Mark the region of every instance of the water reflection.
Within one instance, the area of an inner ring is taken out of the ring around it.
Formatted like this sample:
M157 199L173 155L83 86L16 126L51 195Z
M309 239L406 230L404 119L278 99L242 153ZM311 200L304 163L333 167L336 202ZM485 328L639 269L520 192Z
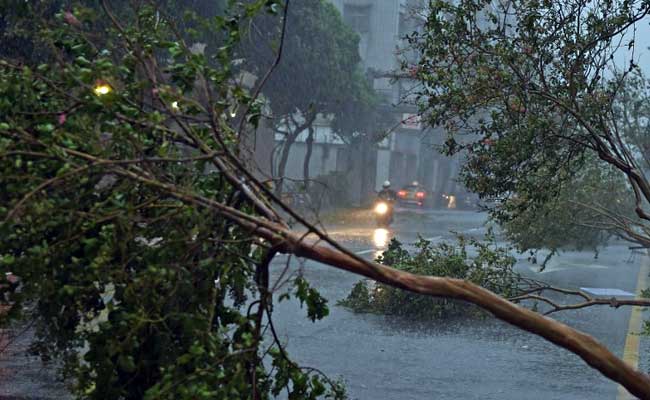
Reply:
M373 259L376 259L382 255L390 240L390 231L386 229L382 228L374 229L373 236L373 243L376 250L373 255Z
M387 246L389 239L389 232L387 229L379 228L374 230L373 235L373 242L375 247L378 248L383 248Z
M457 208L456 197L457 196L444 194L443 195L442 197L447 201L447 208L451 209L455 209Z

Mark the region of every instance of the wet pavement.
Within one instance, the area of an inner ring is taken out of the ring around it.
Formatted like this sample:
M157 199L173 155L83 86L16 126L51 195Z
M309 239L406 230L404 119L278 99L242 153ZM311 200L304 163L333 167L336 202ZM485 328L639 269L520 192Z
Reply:
M488 316L477 320L448 320L417 324L399 317L354 313L334 304L346 296L359 278L349 273L311 262L291 264L300 269L315 287L330 301L330 316L313 324L296 302L284 302L276 305L274 315L275 324L293 357L302 365L318 367L332 377L343 377L352 399L617 399L617 386L586 365L580 358L541 339ZM328 231L335 238L363 256L370 258L376 257L392 236L405 243L413 243L419 236L436 241L452 240L452 231L480 238L485 232L485 215L474 212L403 210L397 214L395 223L390 231L379 232L369 223L364 227L333 224ZM615 288L634 292L642 255L629 263L630 252L624 242L614 243L601 251L597 260L591 252L565 252L551 261L543 273L523 256L519 258L516 268L520 273L559 286L570 288L588 287ZM630 313L630 308L593 307L585 309L554 314L554 318L593 335L621 357L623 351ZM286 264L286 258L279 257L273 265L276 278ZM646 353L641 353L641 367L648 364L643 360ZM641 349L648 345L643 338Z
M346 296L360 277L316 263L291 259L289 273L301 271L330 303L330 316L313 324L295 300L275 304L274 323L291 356L302 365L317 367L332 378L343 377L351 399L540 399L617 399L617 386L586 365L580 358L539 338L487 316L470 320L456 319L424 323L407 321L400 317L353 313L335 304ZM485 234L486 215L474 212L454 211L428 211L408 209L398 211L394 225L390 230L376 230L370 215L363 210L341 218L331 218L327 223L329 233L352 250L368 258L375 258L393 236L408 245L420 237L439 242L453 239L452 231L479 238ZM632 262L627 262L631 254L624 242L614 243L602 251L597 260L590 252L565 252L551 261L544 272L538 272L539 267L520 257L516 267L520 273L563 287L610 287L634 292L642 256L637 255ZM0 400L19 399L56 399L65 397L63 387L53 378L52 369L22 356L28 337L0 360ZM622 356L631 309L593 308L557 313L554 317L593 335L618 355ZM650 367L647 356L650 344L647 338L642 338L640 364L645 371ZM288 256L277 256L273 263L272 274L277 279L288 260Z
M28 346L32 339L32 334L30 330L18 329L14 331L0 331L0 356L0 400L63 400L71 398L64 385L56 376L56 367L52 364L45 364L41 362L39 357L29 355Z

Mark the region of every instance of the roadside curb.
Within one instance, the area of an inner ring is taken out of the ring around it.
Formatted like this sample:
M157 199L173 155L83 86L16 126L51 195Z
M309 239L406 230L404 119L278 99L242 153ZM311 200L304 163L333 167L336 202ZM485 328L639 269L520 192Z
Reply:
M624 347L623 358L624 361L637 369L639 368L639 362L641 335L643 320L643 309L640 307L633 307L631 311L627 335ZM639 296L640 292L648 287L648 283L650 272L650 258L647 254L641 258L636 290L635 293ZM618 388L617 400L629 400L636 398L628 393L626 389L619 385Z

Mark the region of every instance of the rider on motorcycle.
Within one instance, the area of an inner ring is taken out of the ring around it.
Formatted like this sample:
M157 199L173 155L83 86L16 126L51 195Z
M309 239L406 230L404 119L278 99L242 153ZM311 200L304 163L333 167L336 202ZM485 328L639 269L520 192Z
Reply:
M378 198L389 202L395 202L397 199L397 193L391 189L390 188L391 184L388 180L384 182L382 186L382 190L378 193Z
M388 226L393 220L393 210L394 204L397 200L397 196L396 192L390 189L390 181L385 181L382 186L382 190L378 194L376 205L379 207L375 209L378 214L378 220L377 221L380 226ZM378 211L380 210L379 206L383 206L384 211Z

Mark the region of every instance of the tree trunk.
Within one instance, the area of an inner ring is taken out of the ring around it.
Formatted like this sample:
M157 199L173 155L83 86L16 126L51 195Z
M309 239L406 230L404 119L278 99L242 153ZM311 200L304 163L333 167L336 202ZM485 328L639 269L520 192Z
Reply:
M279 196L283 193L283 185L285 173L289 155L291 148L295 141L298 135L302 131L296 131L298 132L288 134L286 137L285 142L282 148L281 157L278 166L277 176L278 178L276 182L275 191L276 195Z
M362 142L361 153L361 158L362 162L361 167L361 177L360 196L361 204L364 204L372 198L375 191L376 177L377 167L376 146L370 137L364 137Z
M276 196L280 196L283 190L283 185L286 168L290 151L297 138L303 131L309 127L311 127L316 117L316 112L308 115L304 123L299 125L293 117L290 118L295 128L292 132L289 128L285 135L285 142L283 146L280 161L278 165L277 177L275 191Z
M312 124L308 127L309 133L306 139L306 152L304 161L303 166L303 172L305 189L307 190L309 188L310 174L310 160L312 155L315 129Z
M580 356L588 365L598 370L605 376L621 384L632 394L644 400L650 400L650 377L620 359L592 337L560 322L515 304L471 282L450 278L418 275L366 260L344 248L338 243L296 214L291 213L301 224L309 229L308 234L293 231L282 220L278 223L246 213L236 208L221 203L213 198L204 197L150 177L138 171L115 166L113 171L122 177L137 181L169 195L188 204L194 204L210 208L255 235L265 239L275 252L288 253L360 275L402 289L429 296L462 300L476 305L504 321L541 337ZM234 174L225 176L251 200L258 200ZM309 233L327 244L319 244L306 239ZM255 179L238 164L239 173L245 174L255 183ZM86 159L99 160L89 154ZM256 182L258 188L264 187L261 183Z

